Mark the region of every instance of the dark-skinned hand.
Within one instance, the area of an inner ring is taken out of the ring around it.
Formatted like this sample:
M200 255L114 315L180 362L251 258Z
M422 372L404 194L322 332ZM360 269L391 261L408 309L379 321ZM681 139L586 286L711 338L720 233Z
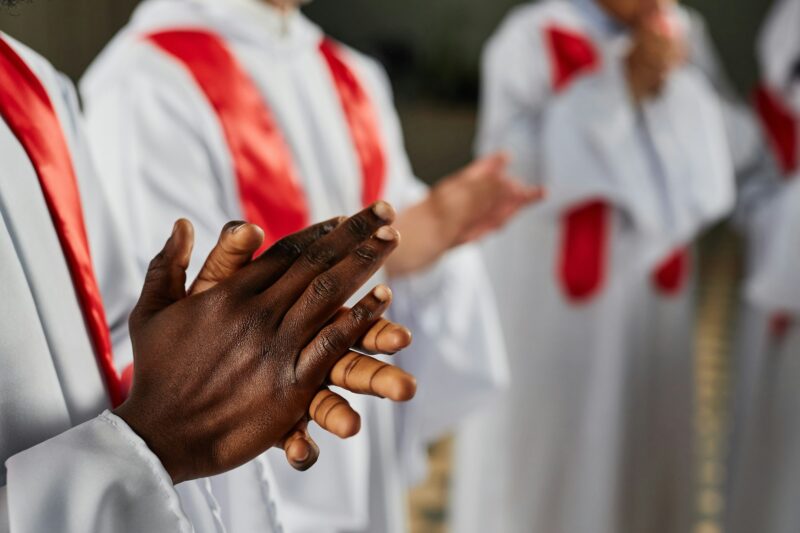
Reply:
M226 472L250 460L279 443L303 418L338 360L368 332L388 306L391 294L385 287L378 287L343 314L340 307L369 279L398 245L399 235L390 225L396 215L388 204L381 202L349 219L328 221L283 239L246 267L209 290L188 297L184 288L193 239L190 223L179 220L161 253L151 262L139 301L129 320L134 354L134 380L129 399L115 410L157 455L175 483Z
M407 401L413 398L416 390L416 382L412 376L397 368L364 354L395 354L410 345L412 338L409 329L381 318L372 327L362 339L346 355L336 363L328 378L329 384L355 393L387 398L393 401ZM325 386L316 395L309 412L279 444L284 449L288 463L297 470L306 470L315 464L319 455L319 448L308 433L309 418L326 430L341 438L351 437L359 431L361 422L359 414L351 408L346 400ZM198 294L210 289L250 264L254 253L261 248L265 234L258 226L238 221L227 224L223 229L216 245L210 254L189 291L189 295ZM348 311L344 307L340 313Z

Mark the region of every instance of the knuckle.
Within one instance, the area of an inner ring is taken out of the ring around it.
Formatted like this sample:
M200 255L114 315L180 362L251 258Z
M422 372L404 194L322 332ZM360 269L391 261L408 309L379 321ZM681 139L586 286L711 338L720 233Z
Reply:
M148 267L148 272L158 271L158 270L162 269L167 261L165 251L161 251L149 262Z
M337 295L338 284L336 279L332 276L328 274L324 274L317 277L312 283L311 287L310 287L312 295L319 301L324 301L333 298Z
M293 236L289 236L277 242L273 247L273 251L281 255L292 257L298 257L304 252L300 240Z
M380 256L380 252L376 248L372 246L362 246L355 251L354 254L357 260L362 264L368 266L375 264L378 260Z
M375 317L375 311L371 308L367 306L362 304L358 304L351 309L351 316L355 322L360 323L372 321Z
M348 220L346 227L348 231L356 238L363 239L369 236L371 232L371 226L364 216L355 216Z
M348 339L346 334L341 329L334 327L330 327L322 332L319 337L319 347L322 353L322 354L335 355L340 353L348 348Z
M307 264L314 268L329 268L335 259L336 254L334 249L328 246L314 246L307 251L304 257Z

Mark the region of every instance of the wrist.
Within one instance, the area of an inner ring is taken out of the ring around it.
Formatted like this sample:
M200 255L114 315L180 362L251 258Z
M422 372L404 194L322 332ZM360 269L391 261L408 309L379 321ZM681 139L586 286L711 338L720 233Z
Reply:
M144 441L150 451L157 457L175 485L188 479L184 469L177 460L177 455L171 452L172 447L163 444L163 432L153 427L152 423L141 409L137 409L129 400L121 405L111 412L124 421L132 431Z
M426 200L432 223L431 233L435 233L438 246L442 253L456 246L459 234L458 227L461 216L458 208L460 203L457 198L459 191L452 187L447 179L434 187Z

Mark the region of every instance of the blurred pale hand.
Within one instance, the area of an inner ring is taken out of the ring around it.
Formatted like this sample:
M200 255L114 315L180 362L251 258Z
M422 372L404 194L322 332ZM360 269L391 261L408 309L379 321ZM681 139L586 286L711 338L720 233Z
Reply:
M399 214L396 226L403 236L400 247L388 260L386 266L390 276L401 276L420 271L435 262L447 251L457 246L476 241L505 225L523 208L542 199L544 195L542 188L525 186L507 174L509 159L506 153L497 153L475 161L463 169L439 182L424 200Z

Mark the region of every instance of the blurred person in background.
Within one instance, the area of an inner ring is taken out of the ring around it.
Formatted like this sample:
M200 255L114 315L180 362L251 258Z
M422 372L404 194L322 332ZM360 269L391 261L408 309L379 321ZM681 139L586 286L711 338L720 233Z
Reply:
M728 479L727 531L738 533L757 531L767 533L788 533L800 530L800 513L797 506L800 489L800 427L797 414L800 404L800 262L800 86L800 0L779 0L773 7L763 30L758 47L763 82L756 94L755 104L763 126L765 142L771 156L743 186L737 217L747 236L747 263L734 378L731 458Z
M452 530L461 533L492 531L558 533L685 532L691 530L692 508L694 241L703 229L727 215L734 202L733 166L719 94L706 71L718 69L701 20L668 0L551 0L515 8L489 43L484 56L482 104L477 148L480 154L505 149L513 155L511 170L531 184L546 184L549 195L540 208L522 215L486 244L485 255L499 300L510 303L500 308L511 364L512 386L502 399L468 422L457 437ZM743 117L732 114L731 126Z
M216 484L238 479L226 471L252 472L251 493L269 494L268 470L254 459L271 446L282 445L290 459L305 461L301 454L311 446L304 429L312 416L332 426L358 423L357 414L327 400L325 384L341 385L363 393L384 395L401 388L405 399L413 395L413 377L349 350L399 350L410 338L405 330L380 318L392 299L386 286L370 292L350 311L340 306L372 276L398 244L399 236L391 226L395 215L389 204L378 203L345 222L337 218L288 237L252 263L250 258L263 242L263 232L255 225L227 223L190 289L184 285L194 239L190 222L178 221L141 281L131 258L129 242L118 233L114 212L92 167L72 86L41 57L7 35L0 33L0 272L0 428L0 532L222 531L221 506L201 490L213 475ZM254 506L248 516L261 532L281 530L268 506ZM122 371L115 354L133 351L136 366ZM308 262L323 252L330 258L327 265ZM325 283L324 297L314 290ZM340 378L349 369L347 383Z
M354 397L347 398L363 416L363 433L345 442L317 435L326 451L312 472L301 476L273 457L284 525L292 532L405 532L405 487L421 477L425 464L425 445L453 426L454 420L485 402L506 380L506 357L492 295L477 249L464 245L505 224L517 211L540 197L539 187L523 187L508 177L506 155L490 154L429 189L413 176L386 76L375 62L327 38L321 29L303 16L294 0L146 0L91 67L81 83L92 143L119 213L124 213L129 238L144 259L157 242L160 225L178 215L196 220L198 249L206 250L214 243L212 229L231 217L258 223L266 229L268 242L300 226L384 197L397 202L402 245L384 272L395 293L394 318L409 321L416 341L398 362L419 378L420 392L415 401L399 411L389 404L367 404ZM238 493L213 486L209 490L233 510L241 499Z

